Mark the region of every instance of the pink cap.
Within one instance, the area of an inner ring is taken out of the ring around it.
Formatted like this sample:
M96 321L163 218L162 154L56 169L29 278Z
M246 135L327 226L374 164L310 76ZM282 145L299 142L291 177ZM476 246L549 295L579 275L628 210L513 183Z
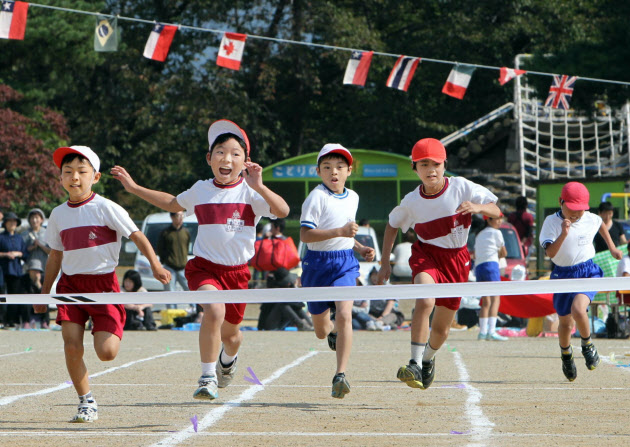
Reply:
M339 144L333 143L335 144L326 144L320 151L318 155L317 160L319 163L320 158L326 155L333 153L339 154L343 156L347 161L349 166L353 164L353 158L349 150Z
M245 141L247 152L247 156L251 155L250 154L250 144L247 136L244 130L237 125L233 122L228 120L222 119L214 122L210 127L208 133L208 138L210 148L219 136L224 134L229 133L233 134L239 137Z
M443 145L439 140L432 138L426 138L418 141L412 148L412 161L416 162L423 159L429 159L439 163L446 161L446 151Z
M561 195L560 197L568 209L575 211L584 211L590 209L589 203L590 195L588 189L582 184L578 182L568 182L562 189Z
M53 160L56 165L61 169L61 164L65 156L71 153L76 153L81 155L87 159L91 164L95 172L99 172L100 168L100 159L89 147L85 146L72 146L68 147L61 147L56 150L53 154Z

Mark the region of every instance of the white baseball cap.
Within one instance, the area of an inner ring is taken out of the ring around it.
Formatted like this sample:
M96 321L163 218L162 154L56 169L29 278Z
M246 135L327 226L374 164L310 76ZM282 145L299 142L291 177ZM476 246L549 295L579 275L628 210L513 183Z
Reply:
M210 127L208 132L208 136L209 146L211 148L216 139L220 136L224 134L229 133L233 134L239 137L245 141L247 152L247 156L251 155L250 154L250 144L247 136L244 130L242 129L232 121L222 119L214 122Z
M73 153L79 154L86 158L91 164L96 172L99 172L100 168L100 159L89 147L85 146L71 146L69 147L61 147L56 150L53 155L54 164L55 163L60 169L63 158L67 155Z
M323 146L319 153L317 159L318 164L320 159L320 158L326 155L333 153L339 154L343 156L347 161L349 166L353 164L353 158L349 150L337 143L331 143Z

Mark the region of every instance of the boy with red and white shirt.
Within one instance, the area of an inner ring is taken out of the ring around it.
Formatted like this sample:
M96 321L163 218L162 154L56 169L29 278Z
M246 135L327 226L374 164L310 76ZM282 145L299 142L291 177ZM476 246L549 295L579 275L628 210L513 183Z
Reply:
M123 236L131 239L150 262L155 278L166 284L170 279L170 273L162 267L145 235L140 232L125 210L117 204L94 193L91 187L101 178L99 157L87 146L59 147L53 154L54 163L61 169L61 184L69 194L69 200L53 210L50 216L46 233L46 240L51 249L46 266L42 293L48 294L60 270L62 274L56 288L56 293L119 293L120 289L115 272ZM77 413L71 422L92 422L98 419L97 405L90 391L87 369L83 361L83 341L86 321L91 317L93 324L94 348L100 360L109 361L115 358L119 350L126 314L123 305L58 305L57 323L61 325L67 367L80 401ZM35 312L46 312L48 305L34 305Z
M489 217L498 217L502 214L496 205L497 197L484 187L460 177L445 177L446 150L439 140L428 138L417 141L412 150L412 167L422 182L420 186L408 194L390 214L384 237L382 259L388 259L399 227L404 232L411 227L419 237L412 247L412 254L409 260L414 284L423 284L467 282L470 265L470 258L466 244L473 214L480 213ZM410 387L427 389L435 378L435 354L446 340L461 298L417 299L411 325L411 359L408 365L400 367L396 376ZM377 281L379 285L389 278L391 271L390 263L383 263ZM429 317L435 305L435 310L429 335Z
M199 225L198 233L193 249L194 258L187 262L185 273L190 290L216 290L247 289L250 275L247 263L254 255L255 227L261 217L282 218L288 216L289 208L284 200L264 185L262 181L262 166L249 161L250 145L245 131L229 120L218 120L209 127L209 150L205 158L214 175L213 180L200 180L190 189L176 196L142 187L136 184L123 167L115 166L111 171L114 177L119 180L127 191L166 211L173 212L186 211L188 215L196 214ZM237 355L243 337L238 327L244 316L245 304L213 303L202 305L204 312L200 329L199 342L202 373L192 398L210 400L218 398L218 388L226 387L233 379L236 369Z

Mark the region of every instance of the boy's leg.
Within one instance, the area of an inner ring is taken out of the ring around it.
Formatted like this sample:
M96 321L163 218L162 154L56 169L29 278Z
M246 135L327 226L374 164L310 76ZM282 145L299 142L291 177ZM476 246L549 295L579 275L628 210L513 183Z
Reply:
M431 349L435 351L439 350L446 340L447 340L452 322L454 318L456 311L443 306L435 306L435 310L431 324L430 336L428 342L427 349ZM433 357L432 354L429 359Z
M336 316L335 318L337 330L337 347L336 351L337 355L337 373L345 373L352 346L352 301L338 301L336 304Z
M68 321L61 321L62 332L62 336L64 343L64 349L66 364L70 377L79 396L87 394L90 390L89 386L87 369L84 363L83 358L84 351L83 340L85 330L84 326Z
M221 328L221 340L223 344L225 353L230 357L236 356L238 352L243 339L243 335L238 326L227 321L223 321Z
M199 336L199 345L201 364L201 376L198 382L198 389L194 392L193 397L197 399L211 400L218 398L218 384L216 368L221 346L221 327L224 321L225 313L225 304L219 303L203 304L203 316L200 327ZM202 286L197 290L218 290L214 286L207 284Z
M94 348L98 357L102 361L111 361L115 359L119 351L121 341L119 337L111 333L104 331L98 331L94 333Z
M589 318L587 312L590 301L589 296L582 294L577 294L574 298L571 309L571 314L576 323L576 325L581 337L581 345L582 353L584 357L586 365L589 370L593 370L600 364L600 359L597 350L591 340L591 334Z
M564 375L569 381L573 381L578 376L573 357L573 352L571 344L571 334L574 324L573 316L569 315L559 316L559 323L558 328L559 342L561 350L562 368Z
M330 318L330 309L326 309L325 311L319 314L312 314L311 316L316 337L319 339L325 339L328 335L334 331L334 324Z

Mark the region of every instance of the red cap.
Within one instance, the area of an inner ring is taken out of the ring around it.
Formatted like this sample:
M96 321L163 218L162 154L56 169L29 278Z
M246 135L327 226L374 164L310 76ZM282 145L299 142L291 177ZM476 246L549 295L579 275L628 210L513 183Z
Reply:
M561 195L560 197L568 209L575 211L585 211L590 209L589 203L590 195L588 189L582 184L578 182L568 182L562 189Z
M486 220L490 219L490 217L485 215L483 215L483 219ZM504 217L504 214L501 212L499 217Z
M439 140L431 138L426 138L418 141L412 148L412 161L416 162L423 159L430 159L436 162L441 163L446 160L446 151L443 145Z

